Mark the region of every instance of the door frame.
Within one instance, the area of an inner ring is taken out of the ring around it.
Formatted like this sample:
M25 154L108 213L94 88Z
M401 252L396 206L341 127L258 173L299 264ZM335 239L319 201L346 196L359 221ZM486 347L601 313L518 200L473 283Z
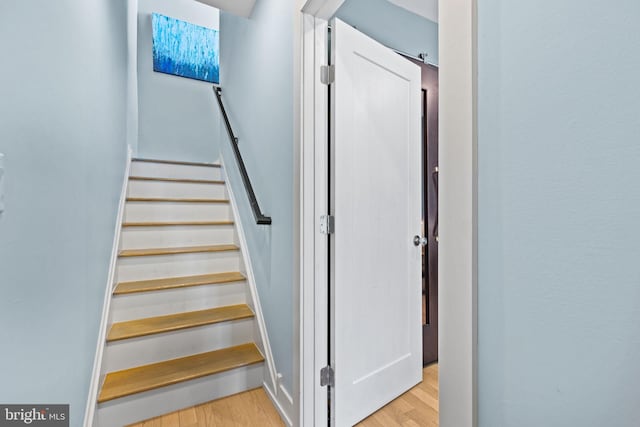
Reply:
M429 218L430 210L434 212L430 202L433 195L437 196L438 188L436 179L434 182L434 169L430 168L430 160L433 160L434 138L431 113L435 110L436 119L435 134L435 151L438 151L438 140L437 119L438 109L437 101L438 97L437 83L439 71L438 66L426 63L413 58L407 57L407 59L421 67L421 81L423 112L422 159L423 165L422 188L423 201L422 205L424 230L423 235L427 237L428 241L423 254L423 299L422 303L428 314L427 319L432 322L422 324L423 352L423 365L437 361L438 355L437 345L438 329L437 265L438 251L437 224L438 219L437 210L437 198L435 206L435 213L431 224ZM430 102L434 88L424 88L425 74L436 73L436 98ZM435 349L426 345L427 340L436 340ZM434 252L436 262L434 266L431 261ZM435 289L432 295L433 286L432 279L435 284ZM435 166L437 170L437 160ZM428 297L424 298L425 293Z
M439 204L440 212L439 235L439 410L441 427L477 427L477 107L477 0L450 0L439 5L439 138L441 142L439 156ZM345 0L300 0L301 40L300 135L300 231L299 352L296 356L299 361L299 421L298 425L324 427L326 423L327 392L319 383L319 370L327 364L328 251L327 236L320 233L320 216L327 213L328 143L328 100L326 86L320 82L320 65L326 65L326 35L328 22Z

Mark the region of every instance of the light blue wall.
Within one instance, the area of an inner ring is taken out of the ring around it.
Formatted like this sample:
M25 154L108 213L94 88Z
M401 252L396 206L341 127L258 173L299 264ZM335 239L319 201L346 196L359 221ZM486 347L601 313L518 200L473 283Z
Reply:
M6 153L6 211L0 217L0 403L69 403L71 407L71 426L81 426L88 391L109 264L118 201L125 165L126 61L126 0L49 1L29 0L3 0L0 4L0 51L3 57L0 69L0 152Z
M218 159L219 152L217 120L212 119L216 106L211 83L161 73L153 72L151 13L156 12L198 25L214 28L219 28L219 10L193 0L138 0L138 130L139 134L138 153L141 157L194 161L212 162Z
M138 105L138 81L137 72L138 30L138 0L126 0L127 6L127 82L126 94L127 98L126 104L127 106L126 121L126 136L127 144L132 147L133 154L138 152L138 134L139 130Z
M378 41L388 46L416 56L420 53L428 53L427 62L438 65L438 24L412 13L385 0L347 0L336 13L337 17Z
M640 3L635 0L601 2L573 0L538 2L522 1L479 0L479 289L479 427L633 427L639 425L640 339L640 69Z
M277 369L284 375L284 383L289 391L293 391L292 341L293 337L292 277L293 245L293 69L293 6L290 2L274 0L259 0L249 20L221 12L221 79L224 100L234 129L240 140L240 148L262 209L273 218L272 226L256 225L247 200L246 193L235 171L235 164L226 139L221 142L225 161L231 172L231 185L240 205L241 218L247 237L262 306Z

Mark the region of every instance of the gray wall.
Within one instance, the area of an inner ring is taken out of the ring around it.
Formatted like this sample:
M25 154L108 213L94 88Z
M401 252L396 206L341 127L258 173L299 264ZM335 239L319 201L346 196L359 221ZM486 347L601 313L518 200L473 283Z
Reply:
M293 152L293 4L285 1L271 0L259 0L249 20L221 12L221 79L223 95L231 122L240 141L240 149L263 211L274 218L271 226L256 226L226 139L220 144L231 177L230 183L240 205L241 219L246 233L261 302L277 369L283 374L286 388L293 392L292 340L293 310L292 304L293 284Z
M428 53L427 62L438 65L438 24L406 10L391 3L386 0L346 0L336 14L340 19L380 42L388 46L416 56L420 53Z
M573 0L543 2L479 0L479 263L478 306L479 320L479 418L481 427L564 427L637 426L640 419L638 385L640 381L640 225L640 87L638 80L640 65L640 3L635 0L604 2Z
M138 0L138 155L151 158L213 162L219 157L218 134L218 122L212 119L216 106L211 83L160 73L153 72L151 14L155 12L199 25L218 29L219 15L218 10L193 0Z
M126 0L51 1L37 0L3 0L0 4L0 50L4 57L0 69L0 152L6 154L6 210L0 219L0 403L71 403L71 426L81 426L88 391L113 238L118 200L122 183L126 153L125 135L126 87Z

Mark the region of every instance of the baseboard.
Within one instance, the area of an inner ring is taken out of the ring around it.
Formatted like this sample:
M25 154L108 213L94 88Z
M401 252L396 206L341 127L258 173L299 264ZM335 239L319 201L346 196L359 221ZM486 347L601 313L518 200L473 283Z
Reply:
M255 318L258 326L260 337L262 350L265 357L265 364L267 368L269 380L275 390L277 386L277 372L269 340L265 322L256 285L255 277L253 271L253 266L247 244L246 238L234 193L229 181L229 177L224 160L221 155L220 161L221 165L222 178L226 183L239 241L242 256L245 266L247 279L247 283L249 287L255 313Z
M279 391L277 394L273 392L267 383L264 383L263 386L268 396L276 408L284 422L289 427L293 427L292 416L294 412L294 407L293 400L289 392L288 392L281 383L279 386Z
M96 413L97 399L100 383L100 374L106 339L112 292L115 281L116 264L117 262L121 228L123 217L132 157L132 147L128 146L126 163L114 232L114 236L107 282L105 288L101 321L98 336L91 380L86 406L83 427L89 427L93 426Z

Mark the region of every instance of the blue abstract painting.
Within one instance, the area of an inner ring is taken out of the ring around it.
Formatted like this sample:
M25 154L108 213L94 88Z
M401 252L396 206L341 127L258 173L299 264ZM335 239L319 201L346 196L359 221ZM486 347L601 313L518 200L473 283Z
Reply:
M207 28L162 15L153 12L152 16L153 40L153 67L154 71L215 83L219 83L219 31Z

